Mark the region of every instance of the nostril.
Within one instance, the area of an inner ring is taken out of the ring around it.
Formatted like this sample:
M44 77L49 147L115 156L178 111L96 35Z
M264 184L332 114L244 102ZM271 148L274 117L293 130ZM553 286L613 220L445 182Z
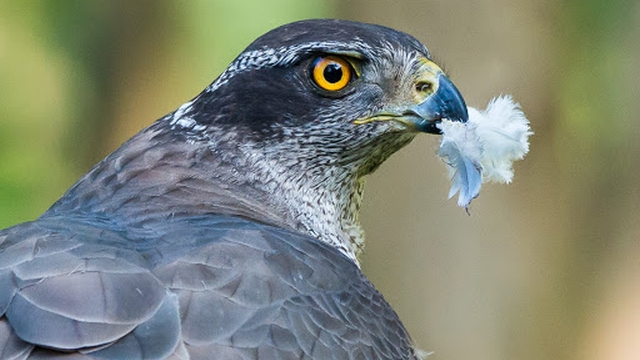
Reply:
M430 91L433 89L433 85L431 82L421 81L416 84L416 91L422 93Z

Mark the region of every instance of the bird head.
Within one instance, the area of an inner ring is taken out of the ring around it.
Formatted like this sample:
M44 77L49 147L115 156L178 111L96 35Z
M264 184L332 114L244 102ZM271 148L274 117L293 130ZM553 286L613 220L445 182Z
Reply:
M274 152L282 159L294 158L315 168L320 164L335 165L357 165L359 176L371 172L389 156L407 143L418 133L440 133L436 125L443 118L466 121L468 117L466 105L460 93L442 70L432 61L427 48L410 35L386 27L339 20L308 20L282 26L260 37L238 56L220 77L192 102L186 104L174 114L172 125L187 125L180 129L188 136L214 135L203 137L220 139L219 133L234 134L234 143Z

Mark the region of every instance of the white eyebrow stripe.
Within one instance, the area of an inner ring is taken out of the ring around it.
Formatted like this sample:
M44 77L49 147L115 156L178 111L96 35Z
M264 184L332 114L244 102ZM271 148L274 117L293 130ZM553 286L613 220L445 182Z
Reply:
M281 66L287 66L299 60L301 56L312 51L333 51L337 53L354 53L369 56L373 55L373 49L367 44L356 38L354 41L348 43L332 41L320 42L314 42L276 48L265 48L258 50L253 50L245 52L238 56L229 66L205 91L212 92L228 82L236 74L251 70Z

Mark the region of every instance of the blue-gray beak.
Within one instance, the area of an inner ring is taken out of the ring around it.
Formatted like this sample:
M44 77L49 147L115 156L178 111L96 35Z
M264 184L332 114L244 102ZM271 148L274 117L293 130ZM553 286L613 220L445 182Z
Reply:
M423 132L437 134L441 134L440 130L436 125L440 120L445 119L455 121L466 122L468 119L468 113L466 104L460 92L449 79L446 75L440 73L437 78L437 88L435 92L411 110L411 117L417 129Z

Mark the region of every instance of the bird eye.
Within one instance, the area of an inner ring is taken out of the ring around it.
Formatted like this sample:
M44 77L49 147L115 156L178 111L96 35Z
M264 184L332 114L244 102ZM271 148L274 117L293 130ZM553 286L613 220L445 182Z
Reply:
M314 82L321 88L328 91L338 91L346 87L349 83L353 74L353 69L349 62L341 58L334 56L318 57L313 63L311 73Z

